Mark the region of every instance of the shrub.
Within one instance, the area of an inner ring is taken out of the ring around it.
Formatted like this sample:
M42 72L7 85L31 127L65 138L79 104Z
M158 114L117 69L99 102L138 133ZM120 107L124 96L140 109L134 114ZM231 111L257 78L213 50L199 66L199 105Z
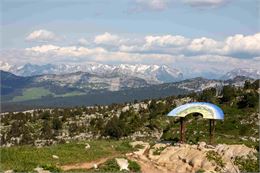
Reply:
M197 173L204 173L206 171L202 169L200 169L195 172Z
M161 153L165 148L166 147L159 147L161 148L157 148L153 151L153 155L160 155Z
M47 170L51 172L61 172L61 170L57 167L55 165L47 164L45 165L40 166L45 170Z
M259 172L259 164L258 166L259 158L259 153L256 155L257 159L256 159L251 156L247 157L249 158L240 157L236 157L234 163L234 164L238 166L239 170L242 172Z
M116 146L115 150L118 151L123 152L127 151L131 151L133 148L129 143L128 141L123 141L120 145Z
M140 172L141 168L139 164L138 163L134 161L128 160L129 164L128 167L130 171L135 172Z
M121 169L120 168L117 163L115 159L112 159L107 161L100 167L99 171L100 169L100 172L117 172Z
M210 161L215 161L215 162L219 167L223 168L225 165L225 164L222 159L222 158L217 152L213 151L208 151L206 155L207 159Z

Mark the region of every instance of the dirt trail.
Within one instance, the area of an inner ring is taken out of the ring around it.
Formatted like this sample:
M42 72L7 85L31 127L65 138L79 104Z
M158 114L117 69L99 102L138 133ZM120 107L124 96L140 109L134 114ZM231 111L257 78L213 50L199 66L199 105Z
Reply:
M60 167L63 171L66 171L76 169L89 169L93 168L95 164L98 166L101 164L105 163L108 160L112 159L116 157L118 157L118 155L112 155L114 156L110 156L108 157L102 158L88 162L79 163L71 164L64 165Z

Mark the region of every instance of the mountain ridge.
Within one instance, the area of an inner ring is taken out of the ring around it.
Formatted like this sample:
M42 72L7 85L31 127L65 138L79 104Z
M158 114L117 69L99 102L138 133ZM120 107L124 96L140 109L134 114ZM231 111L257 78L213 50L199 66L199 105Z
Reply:
M47 74L65 74L80 71L98 75L115 75L122 76L137 77L146 80L150 84L156 84L168 82L172 82L179 81L183 79L183 74L178 70L165 65L156 65L134 64L136 65L127 64L111 65L95 63L79 64L81 65L75 64L47 64L41 65L33 64L29 63L18 67L14 65L10 65L4 62L0 62L0 69L6 71L13 73L20 76L31 76Z

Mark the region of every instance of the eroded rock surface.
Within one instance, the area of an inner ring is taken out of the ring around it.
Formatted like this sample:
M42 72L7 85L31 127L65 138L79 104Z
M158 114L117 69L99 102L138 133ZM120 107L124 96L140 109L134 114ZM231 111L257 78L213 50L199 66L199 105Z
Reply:
M235 173L239 172L238 167L233 163L235 158L238 156L248 157L250 154L253 158L256 150L248 147L244 145L233 145L219 144L216 146L208 146L205 142L201 142L197 145L179 144L174 146L167 144L159 143L152 146L145 142L137 141L130 144L133 146L141 145L144 147L134 152L127 155L130 159L137 161L142 167L142 172L161 172L190 173L194 173L199 170L203 170L207 172L226 172ZM210 150L215 153L221 158L221 161L225 164L220 167L220 164L213 160L208 160L207 154Z

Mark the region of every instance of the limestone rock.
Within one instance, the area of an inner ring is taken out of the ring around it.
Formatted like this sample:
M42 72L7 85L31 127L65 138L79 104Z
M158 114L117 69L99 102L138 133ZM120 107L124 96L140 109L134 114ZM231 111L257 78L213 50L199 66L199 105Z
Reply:
M58 159L60 158L56 155L52 155L52 158L54 159Z
M46 170L42 169L44 168L38 167L34 169L36 172L41 173L52 173L50 171Z
M197 148L200 150L204 149L206 145L206 142L199 142Z
M90 147L90 146L87 142L85 145L85 149L89 149Z
M14 171L12 170L8 170L4 171L4 173L14 173Z
M120 167L120 171L125 170L129 170L128 167L129 164L127 159L121 158L116 158L116 161L119 167Z

